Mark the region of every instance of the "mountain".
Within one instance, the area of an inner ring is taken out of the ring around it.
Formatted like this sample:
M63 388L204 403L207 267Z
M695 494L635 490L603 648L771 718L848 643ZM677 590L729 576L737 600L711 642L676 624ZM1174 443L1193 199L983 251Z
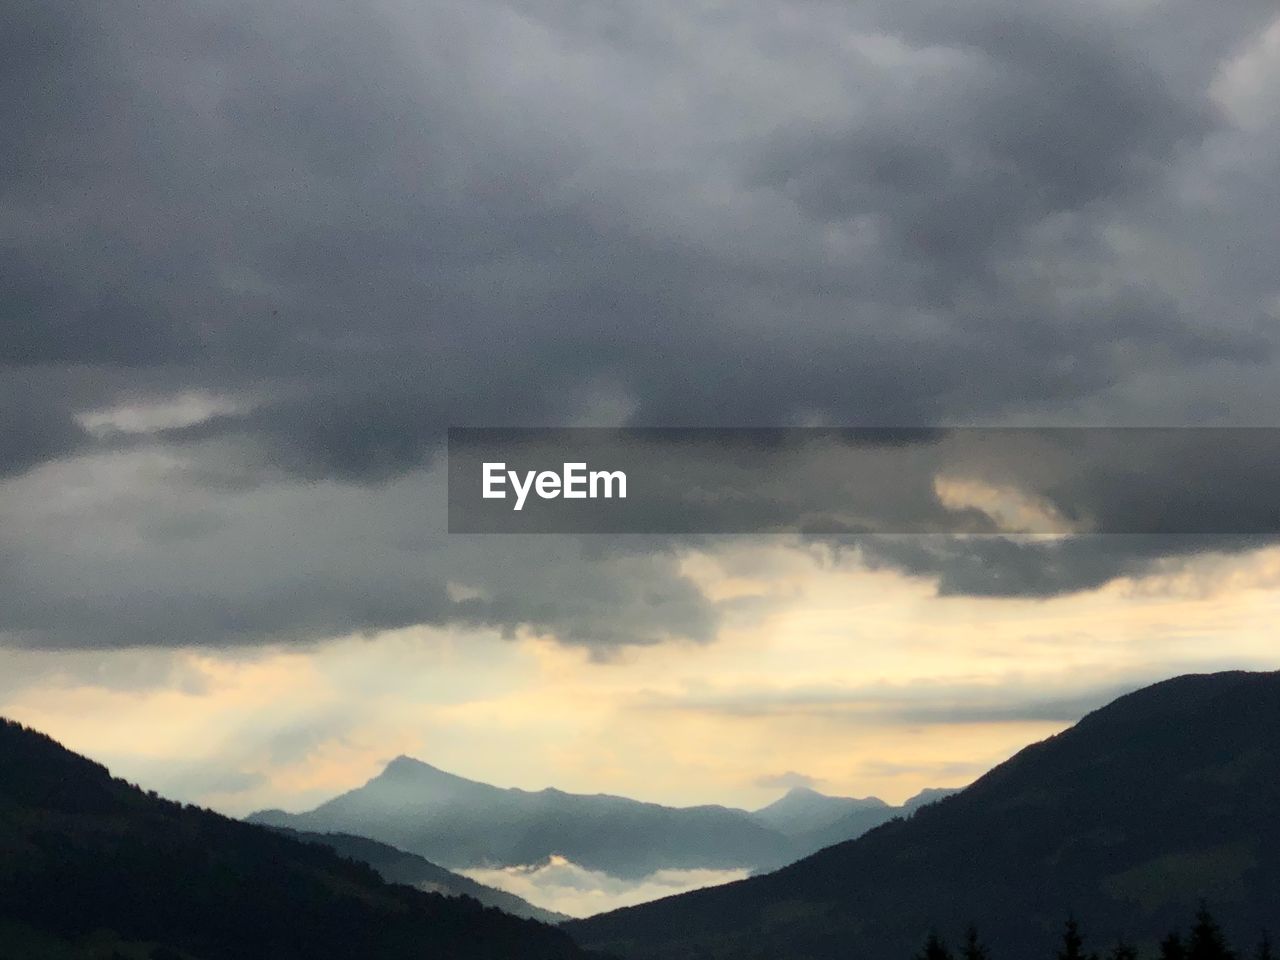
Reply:
M752 814L755 821L791 837L829 827L853 812L872 811L884 814L884 820L892 815L890 806L876 797L861 799L829 796L807 787L795 787L780 799Z
M535 792L500 788L454 776L420 761L400 756L367 784L300 815L268 810L251 816L249 821L313 832L343 832L368 837L420 855L452 869L482 866L537 864L556 854L586 868L629 879L645 877L660 869L777 866L788 861L789 844L785 836L754 821L747 812L716 806L674 808L608 795L582 795L547 789Z
M773 869L835 842L848 839L909 810L891 807L878 800L827 797L814 791L795 791L756 813L719 806L676 808L614 796L573 794L550 788L535 792L497 787L459 777L412 758L400 756L365 785L326 802L312 811L294 814L272 809L250 815L249 822L309 832L350 834L375 839L454 870L490 866L519 866L546 862L554 854L581 866L625 879L639 879L663 869Z
M107 769L18 724L0 719L0 958L7 960L56 960L141 958L187 960L423 960L440 957L476 960L505 960L510 957L577 960L585 956L562 932L534 921L515 918L467 898L451 898L385 882L369 866L345 859L331 850L193 807L167 801L112 777Z
M935 802L956 792L952 789L940 788L929 788L906 800L901 807L888 806L876 798L857 802L833 819L822 824L822 818L815 818L816 826L794 835L793 842L797 855L792 859L799 859L821 849L858 837L896 817L908 817L922 806Z
M1280 672L1179 677L1128 695L1084 718L1070 730L1027 748L961 792L768 875L565 924L578 941L631 958L776 958L897 960L914 955L932 928L957 937L969 922L976 923L996 960L1051 956L1064 918L1074 913L1098 948L1122 936L1151 950L1157 937L1180 925L1203 897L1229 931L1251 939L1263 928L1280 926Z
M559 924L570 917L532 905L517 895L490 887L436 865L421 857L372 840L347 834L302 833L284 828L271 828L302 841L324 845L346 858L359 861L373 867L384 880L447 896L468 896L489 907L495 907L515 916L533 919L548 924Z
M960 791L954 788L926 788L904 802L901 808L904 813L912 812L924 805L936 802Z

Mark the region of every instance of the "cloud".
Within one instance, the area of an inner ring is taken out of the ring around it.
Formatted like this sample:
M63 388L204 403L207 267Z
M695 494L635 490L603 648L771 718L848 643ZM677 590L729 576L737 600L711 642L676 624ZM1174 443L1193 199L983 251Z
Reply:
M545 864L499 868L475 868L458 871L475 880L518 895L538 906L576 917L583 917L697 889L745 879L749 870L683 869L660 870L640 880L624 880L582 867L560 856L552 856Z
M12 266L24 308L12 358L25 363L127 364L176 378L266 382L267 402L220 427L267 445L273 461L306 474L369 478L418 466L445 422L565 416L591 385L612 381L644 419L783 420L817 409L836 417L961 416L1085 395L1138 370L1208 361L1255 362L1267 353L1250 319L1186 314L1158 283L1129 281L1102 229L1152 216L1143 203L1167 189L1181 155L1226 127L1207 89L1160 73L1158 21L1137 22L1116 39L1119 12L1076 17L1043 5L985 4L975 10L797 7L783 33L752 4L724 22L666 3L586 20L574 4L374 4L359 14L328 2L302 27L312 58L289 57L299 26L285 3L170 6L160 16L58 17L23 5L10 42L55 51L65 63L14 54L7 82L15 96L16 224L26 241ZM1223 55L1263 25L1260 12L1242 9L1220 23L1208 56ZM1061 261L1064 277L1047 285L1030 270L1043 257ZM1185 5L1173 12L1185 29L1202 28L1205 17ZM769 331L799 313L798 334L782 340ZM123 134L146 132L150 149L136 157ZM1262 302L1237 289L1235 315ZM1035 231L1068 214L1066 235ZM106 239L127 243L128 256L103 254ZM632 146L657 144L647 166ZM1155 340L1161 349L1136 355L1129 347ZM77 161L92 146L97 164Z
M66 403L52 395L50 391L21 382L6 382L0 378L0 481L9 476L21 474L42 463L67 455L88 441L88 435L76 421Z
M136 693L171 690L191 695L200 695L208 690L209 679L205 673L176 652L150 650L106 651L95 649L57 652L24 648L0 648L0 697L8 697L36 684L53 691L89 685L102 689Z
M346 484L225 487L182 475L182 464L166 458L111 455L55 465L11 483L0 503L7 539L0 551L0 623L20 645L54 648L234 645L308 641L422 624L501 628L504 632L546 635L606 652L623 644L649 644L676 638L703 642L713 636L718 617L715 607L680 570L678 556L667 547L581 542L569 538L509 537L497 551L483 538L454 538L445 543L441 490L434 477L409 477L384 487L375 499ZM62 510L63 498L80 498L78 509Z
M180 797L221 798L264 787L268 782L268 777L263 773L228 767L207 760L182 762L170 757L158 762L135 763L139 783L144 789L153 790L166 797Z
M960 782L966 784L996 765L999 761L960 761L905 763L889 761L871 760L859 764L856 775L877 778L892 778L906 775L921 777L932 783ZM942 790L947 788L931 788Z
M935 580L942 596L1029 597L1053 597L1095 589L1121 577L1138 577L1175 567L1179 561L1216 554L1231 556L1266 547L1275 538L1259 535L1131 535L1111 534L1046 540L1038 538L998 537L863 538L855 542L860 558L873 568L888 567Z
M148 476L112 498L75 496L70 481L0 552L0 628L9 643L110 646L307 640L418 623L482 623L606 647L714 635L716 611L684 581L667 542L647 556L553 542L464 544L417 520L413 495L438 463L446 425L589 422L601 413L643 424L950 423L1011 419L1074 422L1274 422L1276 283L1270 248L1280 188L1280 143L1254 117L1275 79L1254 65L1275 7L1254 1L1211 12L1191 2L1068 10L1046 3L743 4L717 12L665 0L602 10L570 0L313 3L303 19L288 0L176 2L160 8L10 3L0 44L0 276L0 466L7 521L29 509L35 484L127 468ZM1025 552L1024 594L1089 587L1186 547ZM879 560L939 577L943 589L1002 595L985 574L1005 548L946 545L922 553L876 545ZM194 422L124 438L96 438L77 418L96 410L166 404L183 395L219 396L226 406ZM488 599L450 600L448 582L478 583Z
M808 775L791 771L785 773L759 776L754 782L755 786L765 788L787 789L802 788L816 789L822 784L821 780Z
M740 717L763 717L797 715L840 721L856 726L930 726L949 727L968 724L1074 723L1087 713L1142 685L1142 681L1119 681L1113 678L1094 684L1047 683L1014 676L995 679L934 681L919 679L906 683L893 683L734 687L650 698L650 709L689 711ZM804 778L798 774L783 774L771 786L807 785L788 782L788 778Z

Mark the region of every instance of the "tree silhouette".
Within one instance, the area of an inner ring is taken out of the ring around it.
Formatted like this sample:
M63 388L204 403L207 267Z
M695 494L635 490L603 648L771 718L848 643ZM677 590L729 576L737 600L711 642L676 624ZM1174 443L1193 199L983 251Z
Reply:
M953 956L945 942L936 931L931 931L922 952L918 955L917 960L954 960Z
M1063 944L1057 955L1057 960L1097 960L1096 954L1086 954L1083 949L1083 937L1080 931L1078 923L1072 915L1066 922L1063 935Z
M990 960L990 956L985 945L980 942L976 926L970 925L966 932L966 938L962 954L962 960Z
M1186 960L1235 960L1235 954L1226 943L1221 929L1208 910L1206 906L1202 903L1196 915L1195 923L1190 934L1186 951Z
M1166 936L1159 946L1159 960L1244 960L1244 955L1238 953L1229 945L1222 929L1205 904L1201 903L1189 933L1185 937L1177 929ZM923 949L913 960L992 960L987 947L980 939L976 925L970 924L966 931L963 945L955 956L936 930L930 933ZM1080 925L1073 915L1064 924L1061 947L1057 951L1055 960L1104 960L1097 952L1086 952ZM1139 960L1139 949L1122 936L1105 955L1105 960ZM1249 954L1246 960L1276 960L1269 933L1264 929L1256 950Z

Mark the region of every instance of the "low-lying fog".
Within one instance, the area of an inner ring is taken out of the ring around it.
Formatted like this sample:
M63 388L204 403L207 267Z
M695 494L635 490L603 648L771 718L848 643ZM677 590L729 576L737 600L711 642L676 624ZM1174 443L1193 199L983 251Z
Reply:
M472 868L455 871L487 885L511 892L538 906L575 917L583 917L701 888L744 879L750 872L746 869L663 869L638 880L623 879L585 868L558 855L542 864L496 868Z

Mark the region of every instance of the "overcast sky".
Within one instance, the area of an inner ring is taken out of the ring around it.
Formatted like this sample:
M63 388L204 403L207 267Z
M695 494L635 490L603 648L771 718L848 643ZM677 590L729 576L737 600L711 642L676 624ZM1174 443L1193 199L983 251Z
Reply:
M451 425L1274 425L1280 422L1280 275L1275 268L1280 185L1280 23L1273 0L972 0L693 2L689 0L174 0L164 3L0 1L0 708L174 796L230 810L303 806L364 780L399 752L502 785L612 791L670 802L764 803L790 782L897 801L923 787L959 784L1122 690L1184 670L1280 666L1273 638L1280 553L1265 537L963 539L449 537L445 532L444 429ZM1125 483L1083 468L1047 481L1113 518L1148 509ZM1214 462L1224 516L1258 509L1275 486L1254 462ZM1141 465L1150 476L1185 477L1185 460L1172 450Z

